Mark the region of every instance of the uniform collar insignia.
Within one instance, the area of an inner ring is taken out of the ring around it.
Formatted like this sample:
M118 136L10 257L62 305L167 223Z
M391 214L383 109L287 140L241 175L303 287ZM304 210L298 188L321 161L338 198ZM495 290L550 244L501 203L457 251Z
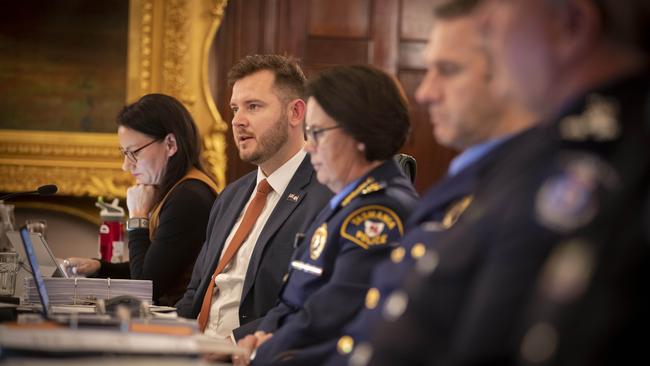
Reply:
M581 115L574 115L568 116L561 120L559 126L559 131L562 138L571 141L584 141L588 140L599 141L610 141L618 138L621 132L621 127L618 118L619 109L617 103L600 95L595 94L588 97L585 109Z
M360 195L365 195L374 192L379 191L385 188L385 183L375 181L374 177L368 177L364 182L359 185L349 194L345 197L341 203L341 207L344 207L350 203L353 199Z
M421 224L422 231L437 232L447 230L453 227L472 202L474 197L473 195L467 195L449 204L441 221L427 221Z
M445 229L449 229L454 225L469 206L473 200L473 195L468 195L459 200L455 202L448 208L442 221L442 224Z

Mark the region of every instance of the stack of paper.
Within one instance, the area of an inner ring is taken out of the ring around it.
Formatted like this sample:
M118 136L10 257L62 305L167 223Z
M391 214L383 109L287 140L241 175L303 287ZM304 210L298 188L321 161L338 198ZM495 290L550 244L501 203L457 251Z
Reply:
M51 278L44 278L45 285L51 305L81 304L122 295L130 295L145 301L152 302L152 281L145 280L110 279L90 278ZM33 278L25 278L25 303L40 303L39 296Z

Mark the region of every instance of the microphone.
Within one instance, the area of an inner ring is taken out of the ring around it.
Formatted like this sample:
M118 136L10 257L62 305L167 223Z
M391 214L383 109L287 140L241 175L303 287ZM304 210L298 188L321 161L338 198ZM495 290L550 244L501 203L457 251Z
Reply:
M49 185L44 185L37 188L37 191L36 191L38 195L51 195L55 194L58 190L57 186L53 184L47 184Z
M18 196L33 195L39 195L43 196L52 195L56 193L58 189L56 185L52 184L47 184L49 185L44 185L39 187L34 191L20 192L10 193L0 197L0 201L4 200Z

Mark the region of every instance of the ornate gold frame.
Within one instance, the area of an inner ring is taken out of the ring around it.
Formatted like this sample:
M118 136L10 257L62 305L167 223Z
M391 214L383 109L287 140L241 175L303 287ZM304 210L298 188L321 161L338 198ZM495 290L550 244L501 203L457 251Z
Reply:
M216 178L221 189L226 183L226 169L225 134L228 128L216 108L209 85L208 66L211 46L222 19L227 0L130 0L127 78L127 103L133 102L146 93L160 92L174 96L186 105L196 120L203 139L205 155L209 168ZM0 191L8 192L33 190L39 185L53 183L58 186L60 194L74 196L124 196L126 189L133 182L129 175L121 171L122 158L117 148L116 134L9 130L0 130Z

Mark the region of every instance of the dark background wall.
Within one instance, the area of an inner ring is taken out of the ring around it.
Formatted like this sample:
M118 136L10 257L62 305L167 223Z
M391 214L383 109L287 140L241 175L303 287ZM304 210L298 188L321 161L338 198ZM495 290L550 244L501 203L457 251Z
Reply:
M372 64L396 75L403 85L411 103L412 129L410 138L402 151L415 157L418 163L416 187L421 193L443 175L454 152L437 144L433 137L426 109L414 102L413 95L425 71L422 55L432 24L431 0L231 0L227 6L224 18L213 47L214 75L217 107L225 120L229 122L232 117L229 106L230 90L226 84L227 72L236 61L246 55L258 53L276 53L292 55L299 58L308 77L328 67L339 64ZM252 170L253 166L240 161L235 147L228 139L228 182L232 181Z

